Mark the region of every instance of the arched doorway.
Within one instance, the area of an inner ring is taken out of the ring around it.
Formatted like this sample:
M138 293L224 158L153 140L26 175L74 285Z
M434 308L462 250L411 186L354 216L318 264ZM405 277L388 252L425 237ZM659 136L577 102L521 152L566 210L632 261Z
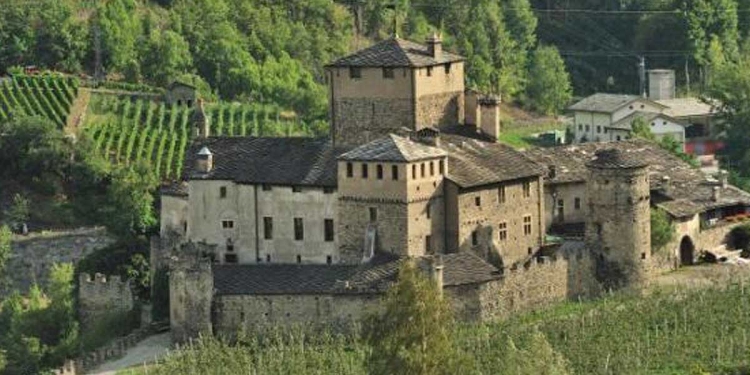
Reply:
M695 247L693 242L689 236L684 236L680 244L680 264L684 266L687 265L691 265L694 263L695 251Z

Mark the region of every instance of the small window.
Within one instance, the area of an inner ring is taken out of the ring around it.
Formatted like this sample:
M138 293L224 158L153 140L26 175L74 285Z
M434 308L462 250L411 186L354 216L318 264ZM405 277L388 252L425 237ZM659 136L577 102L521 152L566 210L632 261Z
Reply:
M300 241L304 240L304 236L303 219L301 218L294 218L294 232L295 240Z
M506 193L505 186L502 186L498 187L498 203L501 204L505 203L506 201Z
M224 254L224 257L225 263L238 263L238 259L237 254L233 253L226 253L228 254Z
M376 175L378 180L382 180L383 178L383 169L382 165L378 164L376 167Z
M230 229L234 228L234 222L231 220L223 220L222 223L222 228L226 229Z
M430 219L431 217L431 203L427 203L426 208L426 215L427 219Z
M351 162L347 162L346 166L347 168L347 173L346 173L348 178L354 177L353 176L353 165Z
M646 253L644 252L642 253L641 254L641 259L644 259L645 261L646 257Z
M559 199L557 202L558 208L564 208L564 201L563 199Z
M420 173L421 177L425 177L426 176L426 172L425 163L421 163L420 168Z
M530 182L527 181L523 183L523 195L526 199L527 198L531 196L531 186Z
M651 125L653 128L655 126L655 122L652 122Z
M365 162L364 164L363 162L361 172L362 178L367 179L368 177L368 166Z
M394 69L392 68L386 67L382 69L383 74L383 78L388 79L393 79L394 77Z
M332 264L332 256L328 255L326 258L326 262L328 265Z
M532 255L533 251L534 250L530 247L528 247L527 251L528 255Z
M601 126L597 126L596 129L597 129L597 133L601 133Z
M429 164L429 166L430 176L434 176L434 162L431 161Z
M640 107L642 109L644 109L645 108L643 104L641 104Z
M396 181L397 179L398 181L398 167L397 165L393 165L391 169L392 173L392 180Z
M270 254L266 254L266 262L269 263L271 262L271 256Z
M331 187L324 187L323 189L323 193L326 194L333 194L335 191L335 189Z
M425 235L425 252L429 254L430 253L432 253L432 240L431 235L427 235L426 237Z
M523 217L523 225L524 235L530 235L532 232L531 215L527 215Z
M374 207L370 207L369 210L369 214L370 222L374 222L377 221L378 214L377 210L378 209Z
M301 255L297 255L296 258L296 260L298 264L302 262L302 257Z
M220 198L226 198L227 194L227 190L226 186L221 186L220 189Z
M589 125L585 125L585 129L587 133L590 129L590 126Z
M440 160L438 166L439 164L439 174L442 175L444 174L444 161L442 160Z
M478 235L477 231L472 231L471 236L471 240L472 246L477 246L478 244Z
M350 67L349 70L349 75L351 79L360 79L361 77L361 69L358 67Z
M296 193L300 193L302 190L302 188L298 186L293 186L292 188L292 192Z
M630 110L633 110L633 106L631 104L629 107Z
M578 128L579 131L583 131L583 126L584 125L580 124L579 123Z
M432 76L432 67L427 67L426 72L426 73L428 77Z
M264 226L264 239L268 240L273 239L273 218L271 217L265 217L263 218Z
M445 74L447 75L450 74L451 70L451 65L452 64L448 63L444 65Z
M577 197L574 200L574 207L576 210L580 210L581 206L581 199Z
M334 220L332 219L325 219L324 222L324 240L327 242L333 242L334 240Z
M412 165L412 178L415 179L417 178L417 169L416 165Z
M263 184L262 186L262 190L265 191L270 191L272 190L272 186L267 184Z
M507 222L504 222L500 223L498 228L499 238L500 241L504 241L507 240Z
M476 198L475 196L475 206L479 207L480 205L481 207L481 199L478 195Z

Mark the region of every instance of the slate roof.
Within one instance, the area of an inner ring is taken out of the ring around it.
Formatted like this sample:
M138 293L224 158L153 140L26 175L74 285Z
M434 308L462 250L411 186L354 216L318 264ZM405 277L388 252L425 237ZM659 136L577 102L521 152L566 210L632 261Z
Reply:
M584 183L588 175L586 164L595 158L595 151L603 149L614 148L634 159L640 160L648 165L652 195L652 202L675 217L684 217L716 208L741 204L750 205L750 194L730 185L723 187L714 179L704 174L698 169L673 155L656 144L645 140L627 140L629 141L602 143L592 143L525 150L527 156L546 167L548 171L545 181L546 185L573 183ZM720 187L720 198L717 202L713 200L713 187ZM549 173L554 168L554 176Z
M671 122L683 125L680 121L668 115L662 113L646 112L636 111L606 127L611 129L632 130L632 124L637 118L641 118L648 124L649 124L656 119L665 119Z
M445 152L439 148L433 147L393 134L388 135L360 146L340 156L340 160L357 161L372 161L395 162L410 162L441 157L447 156Z
M574 111L583 111L594 112L611 113L637 100L648 100L636 95L597 93L583 99L569 107L569 110ZM661 104L653 102L657 106L665 107Z
M440 146L448 155L448 163L447 178L463 188L468 188L542 175L545 171L542 167L521 153L506 145L484 141L460 135L442 133L440 137Z
M256 137L210 137L203 139L196 139L188 149L184 164L183 179L230 180L241 183L335 187L337 183L337 156L348 150L343 148L333 148L329 140L322 138L304 138L300 137L278 138ZM213 153L213 168L208 174L196 173L195 168L195 161L198 151L205 146Z
M594 157L586 163L586 167L605 169L631 169L648 167L648 162L640 157L635 153L615 148L607 148L596 150Z
M369 47L339 59L328 65L331 67L424 67L462 61L465 59L462 56L456 55L443 50L439 59L435 59L428 51L428 46L395 37L381 41Z
M214 283L217 295L278 294L376 294L383 293L396 278L402 260L386 254L379 254L369 263L358 265L307 265L285 264L245 265L213 265ZM443 254L444 274L444 286L448 287L488 282L503 277L498 269L471 253ZM428 259L420 258L418 263L421 268L426 269Z

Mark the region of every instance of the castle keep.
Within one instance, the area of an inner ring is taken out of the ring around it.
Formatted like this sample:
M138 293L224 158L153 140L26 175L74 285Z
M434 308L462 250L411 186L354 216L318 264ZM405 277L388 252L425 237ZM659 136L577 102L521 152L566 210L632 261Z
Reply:
M601 143L577 158L556 158L557 149L521 152L498 143L500 98L464 90L463 58L443 50L439 37L434 36L424 45L392 37L327 66L330 99L331 137L324 139L303 138L211 137L200 103L195 117L196 137L186 154L183 181L162 190L161 240L152 241L152 269L170 266L171 324L175 341L205 333L231 334L258 326L309 323L345 326L378 307L380 297L396 277L398 268L405 259L414 259L443 289L459 317L466 320L491 320L566 299L594 295L603 289L642 286L654 270L669 262L651 255L650 220L654 182L651 173L655 161L642 158L642 153ZM561 193L574 200L576 209L586 211L574 216L583 229L561 242L547 243L544 236L558 223ZM570 179L570 186L558 183L567 172L560 162L579 172L582 179ZM668 198L658 204L670 205Z

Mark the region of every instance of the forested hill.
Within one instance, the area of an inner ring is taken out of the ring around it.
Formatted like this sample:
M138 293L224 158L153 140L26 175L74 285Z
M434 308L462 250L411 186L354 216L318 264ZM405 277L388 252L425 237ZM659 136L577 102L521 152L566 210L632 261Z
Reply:
M0 72L13 66L30 65L72 73L104 72L111 78L162 86L177 78L199 84L205 94L211 93L223 99L267 103L293 109L306 118L324 118L326 111L324 64L346 53L392 35L395 30L403 37L420 41L436 30L441 30L446 47L468 57L467 83L473 87L550 112L558 111L569 97L568 80L555 49L537 50L544 44L556 46L563 56L577 95L598 91L635 92L638 84L637 65L643 55L648 68L676 68L682 84L686 65L694 83L706 81L711 61L736 56L750 27L750 0L570 0L566 2L542 0L101 0L4 0L0 12ZM552 103L535 103L544 93Z

